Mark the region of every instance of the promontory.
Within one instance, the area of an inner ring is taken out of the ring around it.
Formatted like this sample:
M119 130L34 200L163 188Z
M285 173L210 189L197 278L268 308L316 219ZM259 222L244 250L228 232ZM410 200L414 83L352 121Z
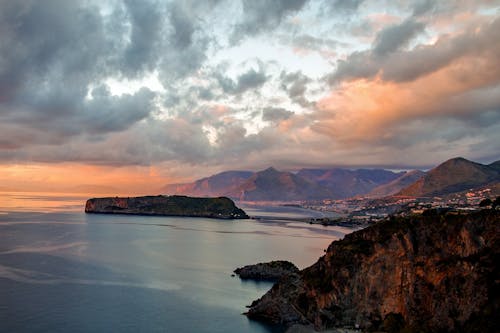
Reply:
M402 218L394 217L357 232L346 235L343 240L333 242L322 257L313 265L295 274L286 275L266 294L252 304L247 314L251 318L288 326L296 324L311 325L320 330L335 328L358 328L365 332L497 332L499 328L500 298L499 260L500 256L500 211L491 209L468 214L438 213Z
M114 214L147 215L164 216L203 217L225 219L245 219L249 217L242 209L238 208L232 200L226 197L206 198L199 198L176 195L170 196L159 195L157 196L127 197L117 197L95 198L87 200L85 208L85 213Z

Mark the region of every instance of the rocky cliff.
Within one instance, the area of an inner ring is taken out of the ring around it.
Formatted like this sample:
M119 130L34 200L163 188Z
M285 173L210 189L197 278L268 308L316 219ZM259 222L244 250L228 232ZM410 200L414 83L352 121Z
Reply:
M231 199L225 197L211 198L198 198L183 196L160 196L127 197L129 198L120 197L96 198L87 200L85 208L85 213L124 214L147 215L178 216L195 217L203 217L227 219L235 219L248 218L245 212L241 209L237 207Z
M260 263L252 265L248 265L240 268L237 268L234 272L242 279L250 279L260 281L277 281L284 276L290 274L298 273L299 269L291 262L278 260L264 263Z
M499 326L500 278L498 266L500 249L500 211L486 210L468 215L443 215L417 216L406 218L393 218L347 236L342 240L333 242L322 257L313 265L295 274L285 276L266 294L252 304L247 314L250 318L288 325L296 324L312 324L318 329L338 327L359 327L366 331L409 332L496 332Z

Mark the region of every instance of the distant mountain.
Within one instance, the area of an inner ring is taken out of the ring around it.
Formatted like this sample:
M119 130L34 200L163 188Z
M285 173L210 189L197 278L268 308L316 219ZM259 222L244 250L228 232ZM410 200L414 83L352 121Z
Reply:
M388 183L379 186L375 188L365 196L372 197L376 198L388 196L395 194L412 184L425 175L425 172L418 170L412 170L402 174L401 176Z
M289 172L281 172L272 167L254 174L240 186L225 195L241 200L252 201L283 201L306 200L312 200L323 199L332 197L332 193L329 190L314 182Z
M167 185L161 189L162 193L169 194L180 194L194 196L220 196L233 191L241 185L255 173L248 171L225 171L209 177L203 178L192 183L178 184L173 184Z
M485 165L469 161L463 158L456 158L445 162L426 173L417 170L398 173L382 169L363 169L353 170L340 168L324 169L303 169L296 173L284 172L271 168L259 172L241 171L228 171L198 180L192 183L166 185L161 189L162 193L172 195L176 194L202 197L207 196L226 196L237 200L256 201L283 201L337 199L342 199L360 195L372 197L382 197L392 195L423 196L445 195L500 182L500 161Z
M488 165L491 168L495 169L500 172L500 160L495 162L494 162Z
M393 181L405 173L396 173L382 169L363 169L353 170L337 168L331 169L302 169L296 175L311 181L316 182L330 191L335 199L341 199L365 194L371 191L381 185Z
M466 190L472 188L480 187L489 183L500 181L500 172L499 167L500 163L496 162L489 165L479 164L460 157L451 159L443 163L431 170L423 177L399 192L398 195L413 196L436 196L449 194Z

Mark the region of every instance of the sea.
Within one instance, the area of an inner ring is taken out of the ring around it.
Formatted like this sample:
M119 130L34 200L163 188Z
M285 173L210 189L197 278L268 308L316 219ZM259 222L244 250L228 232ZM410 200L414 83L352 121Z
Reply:
M261 218L244 220L221 220L201 218L158 217L84 214L85 194L2 192L0 196L0 332L242 332L257 333L282 332L284 328L269 326L249 320L243 314L249 304L270 289L273 284L266 282L243 281L232 275L233 270L244 265L280 259L292 261L301 269L313 264L332 241L341 238L352 230L345 228L316 225L286 219L288 218L317 217L319 213L294 207L268 207L250 206L244 207L248 214Z

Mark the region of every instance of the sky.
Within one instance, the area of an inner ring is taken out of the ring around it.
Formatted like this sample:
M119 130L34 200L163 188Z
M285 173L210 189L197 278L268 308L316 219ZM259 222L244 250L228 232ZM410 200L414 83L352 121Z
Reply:
M396 169L429 168L457 155L487 164L500 158L500 0L379 0L186 0L182 1L144 0L34 0L0 1L0 189L69 190L98 184L103 191L153 192L164 184L188 181L225 170L258 170L271 166L288 171L306 167L380 167Z

